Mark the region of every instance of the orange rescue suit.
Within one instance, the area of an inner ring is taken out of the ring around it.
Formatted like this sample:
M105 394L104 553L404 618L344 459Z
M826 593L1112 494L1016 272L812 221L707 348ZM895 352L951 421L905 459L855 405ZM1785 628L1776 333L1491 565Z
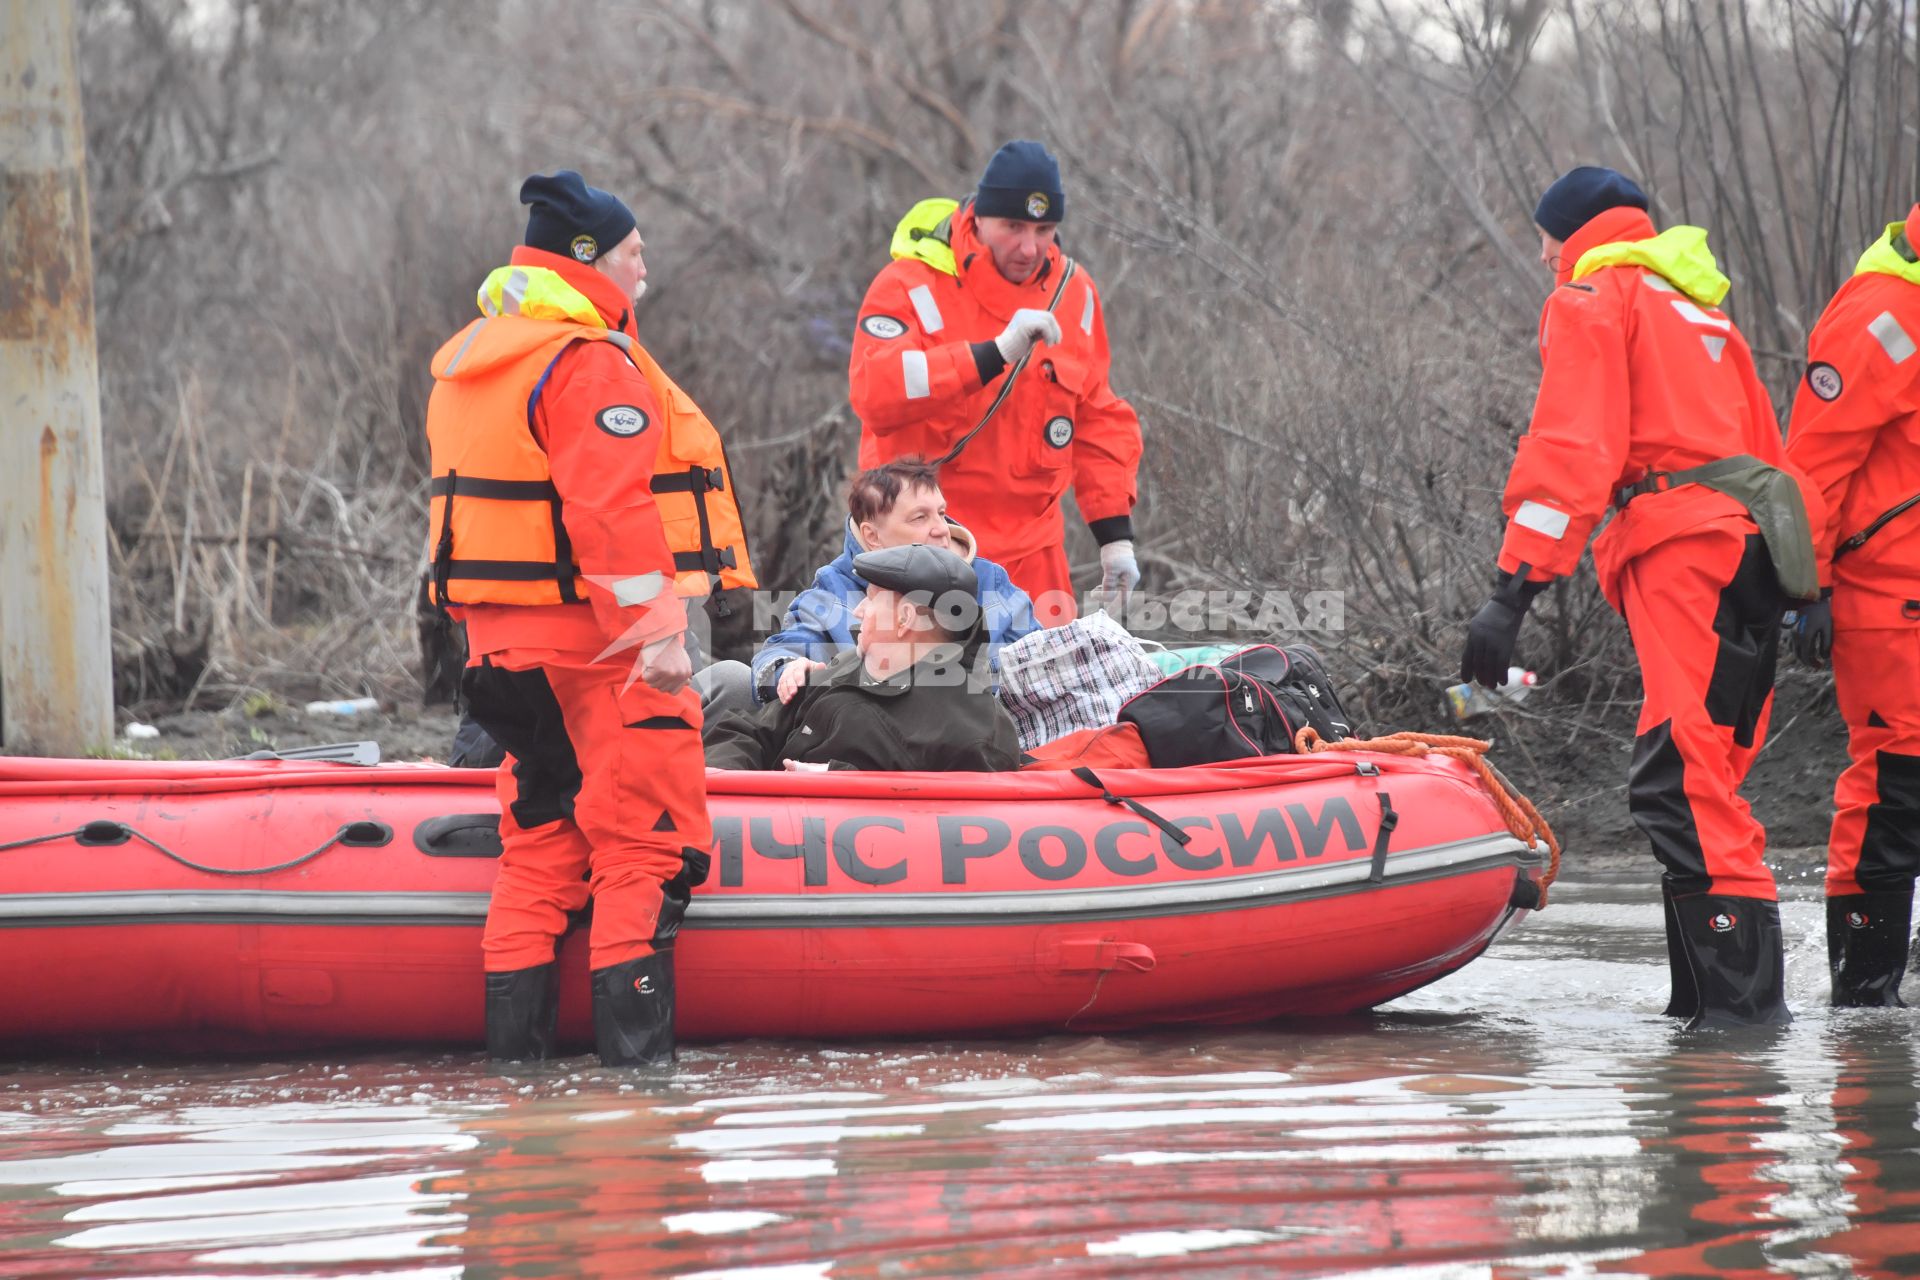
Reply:
M980 553L1001 563L1041 611L1043 593L1058 593L1046 621L1065 621L1073 616L1072 590L1064 550L1063 496L1071 485L1082 516L1102 542L1130 536L1142 443L1137 414L1109 386L1109 347L1098 291L1085 267L1077 267L1054 308L1064 341L1039 347L991 421L940 474L952 514L976 534ZM912 453L937 460L979 423L1011 369L983 383L970 346L995 339L1018 309L1049 307L1066 262L1056 244L1030 280L1020 285L1004 279L976 235L971 206L963 206L939 229L903 227L895 239L896 259L878 274L861 304L850 364L850 400L862 426L858 463L865 469ZM901 256L903 243L924 243L917 256Z
M1595 216L1570 238L1540 324L1542 379L1529 430L1520 442L1502 503L1508 521L1498 567L1542 582L1573 573L1587 540L1624 488L1654 472L1674 472L1744 453L1776 467L1785 464L1781 433L1743 337L1717 305L1726 287L1697 228L1674 228L1659 237L1644 211L1617 207ZM1773 899L1777 891L1763 860L1764 832L1737 791L1765 734L1783 603L1758 527L1737 500L1698 484L1683 484L1633 498L1595 542L1595 560L1602 592L1628 623L1642 670L1645 694L1630 775L1629 802L1637 824L1647 833L1675 894L1710 893Z
M752 584L730 485L686 483L692 468L721 472L720 447L709 423L636 344L627 300L601 272L557 255L523 247L481 288L482 317L453 337L436 356L426 424L434 473L430 539L438 597L465 617L472 661L462 683L472 714L509 752L499 774L503 853L482 943L486 970L505 973L549 963L570 915L594 899L590 965L601 970L670 945L691 885L703 878L709 837L697 693L663 694L635 678L644 645L677 637L687 625L682 596L703 594L708 582ZM671 499L688 504L676 521L665 508Z
M1846 544L1920 491L1920 267L1905 231L1920 227L1920 205L1903 222L1892 224L1831 301L1809 338L1809 362L1793 405L1787 453L1823 493L1827 515L1817 540L1824 580L1832 582L1833 663L1838 701L1849 730L1851 763L1837 782L1827 878L1828 895L1910 890L1920 866L1920 503L1890 518L1855 548Z

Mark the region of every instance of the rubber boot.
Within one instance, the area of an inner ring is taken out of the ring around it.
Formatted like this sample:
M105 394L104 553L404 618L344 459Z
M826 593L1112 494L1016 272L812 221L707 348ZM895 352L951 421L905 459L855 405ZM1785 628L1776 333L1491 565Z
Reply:
M671 948L594 971L591 976L596 1043L603 1064L610 1066L649 1065L672 1063L675 1053L675 996L673 954Z
M1788 1025L1792 1018L1784 1002L1784 952L1778 903L1767 900L1700 893L1673 899L1682 947L1689 962L1699 1003L1687 1026L1687 1030Z
M1827 901L1827 937L1832 986L1832 1004L1836 1007L1905 1007L1898 990L1908 958L1913 893L1908 891L1878 891L1830 897Z
M554 1056L557 1037L558 993L556 961L535 967L485 975L485 1023L488 1055L494 1061L544 1061Z
M1671 994L1669 1004L1663 1011L1664 1016L1692 1019L1698 1011L1699 997L1691 966L1681 939L1680 928L1671 887L1662 885L1662 895L1667 951L1669 962Z

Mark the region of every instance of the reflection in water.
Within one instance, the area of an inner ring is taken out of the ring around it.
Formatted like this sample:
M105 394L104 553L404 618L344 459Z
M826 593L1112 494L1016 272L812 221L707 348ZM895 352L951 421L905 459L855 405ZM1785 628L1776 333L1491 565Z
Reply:
M1823 1010L1824 963L1797 947L1788 967L1799 1023L1756 1038L1681 1033L1657 1013L1665 997L1657 907L1641 885L1575 889L1469 969L1375 1017L1250 1031L976 1045L790 1046L757 1043L693 1048L667 1077L604 1071L582 1059L503 1077L469 1057L287 1065L30 1067L0 1076L0 1273L9 1276L755 1276L1072 1275L1735 1276L1920 1274L1920 1140L1912 1012ZM1792 901L1787 927L1819 947L1817 904Z

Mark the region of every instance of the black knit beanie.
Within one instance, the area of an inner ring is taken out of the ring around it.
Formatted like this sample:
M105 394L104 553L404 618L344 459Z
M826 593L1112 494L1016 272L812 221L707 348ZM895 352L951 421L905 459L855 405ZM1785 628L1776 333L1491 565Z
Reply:
M1629 207L1646 210L1649 202L1640 187L1624 175L1610 168L1581 165L1569 171L1554 182L1541 197L1534 215L1535 224L1556 239L1564 242L1595 216L1612 208Z
M1064 200L1058 163L1040 142L1017 139L1001 146L990 160L982 176L973 202L976 215L1056 224L1064 219Z
M579 172L563 170L549 176L537 174L526 179L519 194L522 203L531 206L523 242L528 246L591 263L625 239L636 227L635 217L625 203L610 193L587 185Z

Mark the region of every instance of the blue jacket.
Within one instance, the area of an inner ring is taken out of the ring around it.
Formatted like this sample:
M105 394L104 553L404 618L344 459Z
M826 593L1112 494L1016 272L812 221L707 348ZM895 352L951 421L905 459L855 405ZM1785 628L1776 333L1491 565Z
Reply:
M825 663L854 644L854 608L865 595L868 584L852 571L852 558L865 550L849 518L843 553L816 572L814 584L795 598L787 610L782 629L768 640L750 662L755 702L764 702L778 678L776 667L798 656ZM970 560L976 575L990 659L997 664L997 649L1038 629L1029 595L1013 585L1003 566L975 555L973 537L964 527L950 521L954 550Z

